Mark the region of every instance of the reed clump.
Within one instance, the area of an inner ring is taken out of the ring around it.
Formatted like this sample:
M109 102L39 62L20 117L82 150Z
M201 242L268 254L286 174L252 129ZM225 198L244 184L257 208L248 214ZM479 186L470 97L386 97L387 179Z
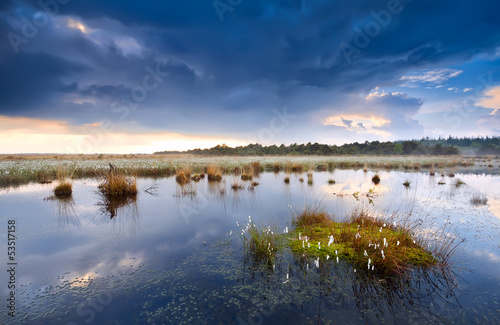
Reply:
M220 166L216 165L210 165L206 167L206 172L208 181L218 181L222 180L222 169Z
M70 197L72 194L72 183L68 180L61 180L54 189L54 195L59 198L61 198Z
M177 171L176 176L176 182L180 185L184 185L190 182L191 178L190 172L187 170L181 169Z
M281 166L279 162L275 162L273 166L273 169L274 173L279 173L281 168Z
M136 196L138 192L137 185L135 179L132 181L126 178L123 174L119 173L115 166L110 165L112 167L106 176L104 180L99 186L100 191L106 196L113 197L121 197Z

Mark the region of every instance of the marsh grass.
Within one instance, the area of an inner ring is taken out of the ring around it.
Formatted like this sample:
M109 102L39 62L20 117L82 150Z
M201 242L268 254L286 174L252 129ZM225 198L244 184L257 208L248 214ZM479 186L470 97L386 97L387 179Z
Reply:
M192 177L191 175L191 180L195 182L199 182L202 178L200 175L196 174L195 173Z
M72 183L68 180L61 180L54 189L54 195L59 198L70 197L72 194Z
M457 189L458 188L463 185L465 185L465 181L464 183L460 178L457 178L454 183L454 185Z
M49 183L57 179L57 170L61 166L67 171L72 170L74 174L73 179L105 177L108 172L108 163L111 162L120 169L120 173L126 176L141 177L167 177L174 176L180 168L191 166L194 173L200 174L205 172L209 166L217 166L217 170L211 180L222 179L223 174L237 169L241 170L243 166L257 162L268 170L302 173L309 166L319 166L315 168L322 171L325 164L330 172L336 168L345 169L369 168L374 169L413 169L418 165L425 167L433 164L441 169L457 166L464 167L474 165L474 160L462 158L438 157L385 157L369 156L359 157L350 156L316 157L312 156L304 157L206 157L183 155L113 155L105 154L99 160L98 155L58 155L56 159L53 155L19 155L5 156L0 161L0 186L14 186L34 182ZM258 171L256 163L253 170Z
M191 176L189 171L188 170L180 169L181 170L177 171L175 179L176 179L176 181L179 185L183 185L189 183L191 178L189 177Z
M270 227L266 228L257 228L254 223L253 224L249 216L249 221L245 228L241 229L240 235L243 242L244 252L246 261L250 261L254 264L263 264L268 267L272 267L275 263L277 253L280 245L279 242L279 238Z
M101 193L108 197L135 197L138 192L136 181L135 179L132 181L127 179L125 176L115 172L109 172L105 177L104 181L99 185L99 189Z
M232 185L231 186L232 189L236 191L237 190L243 189L243 185L236 180L234 180Z
M241 180L246 181L251 181L253 179L253 175L247 174L242 174L241 176Z
M273 166L273 169L274 173L279 173L281 169L281 166L279 162L275 162Z
M210 165L206 167L206 172L208 181L221 181L222 179L222 169L220 166L216 165Z
M445 266L455 249L453 238L445 240L439 245L434 245L432 251L428 249L429 243L415 235L414 229L410 226L409 222L402 222L398 224L390 224L388 220L367 211L356 211L346 220L342 222L336 221L334 217L319 209L306 209L293 218L292 222L295 228L290 234L289 241L292 251L297 254L308 256L314 256L344 259L354 263L356 267L376 271L380 274L388 276L401 275L415 267Z

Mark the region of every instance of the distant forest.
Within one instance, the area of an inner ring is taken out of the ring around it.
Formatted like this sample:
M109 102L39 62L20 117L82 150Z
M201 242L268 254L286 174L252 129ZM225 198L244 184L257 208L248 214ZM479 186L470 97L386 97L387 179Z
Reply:
M184 153L198 155L223 156L275 156L330 155L461 155L500 155L500 137L481 137L471 138L465 137L461 138L451 137L445 138L432 139L428 137L419 140L393 141L382 142L376 141L360 143L356 142L340 146L315 143L300 144L263 146L259 144L250 144L246 146L229 147L224 144L213 147L209 149L194 149L182 152L178 151L167 151L155 152L155 154L177 154Z

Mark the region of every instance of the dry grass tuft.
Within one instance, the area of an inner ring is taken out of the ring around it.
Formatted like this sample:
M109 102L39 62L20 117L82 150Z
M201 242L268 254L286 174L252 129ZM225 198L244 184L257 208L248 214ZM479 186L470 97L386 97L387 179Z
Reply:
M59 198L61 198L68 197L72 195L72 184L71 182L67 180L62 180L64 181L59 181L58 185L55 187L54 191L54 195Z
M218 181L222 180L222 169L220 166L214 165L210 165L206 167L206 171L207 177L209 181Z
M136 181L130 181L124 176L115 172L109 172L105 177L104 182L99 185L99 189L104 195L113 197L117 197L136 196L138 192L137 188Z

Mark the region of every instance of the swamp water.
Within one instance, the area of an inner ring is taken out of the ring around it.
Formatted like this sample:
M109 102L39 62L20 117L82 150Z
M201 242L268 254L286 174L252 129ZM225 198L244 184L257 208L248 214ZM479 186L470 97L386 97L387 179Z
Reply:
M227 175L221 183L209 183L206 179L180 187L173 177L162 179L138 178L138 200L104 201L97 191L98 180L74 180L72 198L64 200L50 199L54 184L34 184L0 190L0 225L3 248L6 239L8 220L16 220L16 249L17 267L16 318L8 317L6 304L8 272L0 273L2 299L0 320L2 324L324 324L351 324L500 323L500 177L496 175L457 173L455 177L430 176L424 172L378 171L381 181L376 187L372 182L373 171L336 170L332 172L314 172L312 185L308 184L306 175L290 174L290 185L284 182L285 174L263 173L253 180L260 184L251 189L249 183ZM297 257L285 249L279 255L273 270L245 260L240 234L250 215L255 226L270 226L282 233L286 227L291 228L291 216L306 207L318 205L338 217L344 217L358 207L386 215L411 215L422 237L446 229L449 234L465 241L456 249L449 273L417 270L403 281L381 279L375 272L357 270L347 261ZM474 195L486 196L489 204L474 206L470 201ZM244 186L235 191L230 187L236 179ZM8 265L4 248L2 267ZM466 184L459 186L454 185L459 177ZM407 179L410 183L409 189L402 185ZM335 180L335 184L328 184L329 179Z

